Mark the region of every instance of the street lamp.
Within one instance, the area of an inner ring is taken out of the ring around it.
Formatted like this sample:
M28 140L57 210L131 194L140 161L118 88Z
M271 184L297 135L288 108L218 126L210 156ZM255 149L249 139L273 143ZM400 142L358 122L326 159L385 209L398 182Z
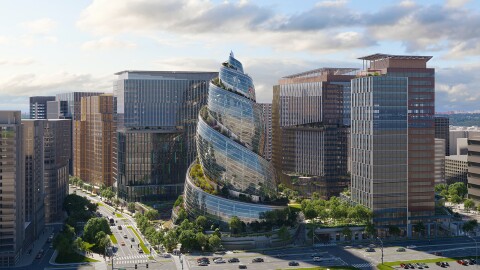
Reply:
M476 250L475 255L476 253L475 257L476 255L476 260L477 262L476 263L478 268L478 248L476 239L471 236L472 235L467 235L467 237L471 239L475 242Z
M381 243L381 256L382 266L384 263L384 259L383 246L383 242L378 236L377 238Z

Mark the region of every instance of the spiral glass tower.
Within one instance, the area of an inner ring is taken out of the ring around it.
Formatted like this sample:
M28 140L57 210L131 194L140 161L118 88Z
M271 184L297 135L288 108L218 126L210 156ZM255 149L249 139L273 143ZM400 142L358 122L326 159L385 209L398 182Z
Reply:
M251 78L244 73L242 64L231 53L228 61L222 63L220 70L219 77L212 80L209 85L208 106L201 109L197 129L197 143L198 161L192 164L187 174L185 189L185 207L188 213L192 216L204 215L217 220L226 221L232 216L236 216L246 222L254 221L259 219L260 213L283 207L268 204L277 197L275 173L271 164L264 158L265 140L261 106L255 102L255 89Z

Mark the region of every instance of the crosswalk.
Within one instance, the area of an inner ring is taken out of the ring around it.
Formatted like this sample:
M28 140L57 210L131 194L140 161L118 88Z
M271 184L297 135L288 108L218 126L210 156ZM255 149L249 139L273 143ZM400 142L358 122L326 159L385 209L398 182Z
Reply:
M375 268L375 264L371 263L361 263L359 264L354 264L351 266L358 268Z
M137 263L146 263L149 261L148 256L149 255L132 255L128 256L124 256L116 257L114 259L114 264L117 265L130 264Z

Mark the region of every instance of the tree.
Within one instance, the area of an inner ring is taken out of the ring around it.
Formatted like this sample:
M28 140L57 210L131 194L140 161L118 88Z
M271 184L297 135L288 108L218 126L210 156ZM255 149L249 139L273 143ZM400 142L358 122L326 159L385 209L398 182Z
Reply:
M425 226L423 222L419 222L417 223L413 226L413 230L423 236L423 235L425 231Z
M174 249L175 249L178 242L177 241L177 235L175 231L173 230L169 230L163 239L163 245L168 252L170 252Z
M448 191L450 196L457 195L461 197L459 198L464 198L464 197L468 192L468 190L466 186L463 182L457 182L450 185L449 184Z
M285 245L291 238L291 236L289 231L287 227L286 226L282 226L279 230L277 234L278 234L278 236L282 241Z
M451 202L457 204L461 203L462 199L459 195L455 194L451 196L450 199Z
M348 227L344 227L342 230L342 234L347 240L351 240L352 234L352 232L350 228Z
M198 245L201 249L203 251L207 245L208 241L208 237L204 234L201 232L197 232L196 236L195 234L196 241Z
M476 219L475 219L465 222L462 226L462 228L464 232L469 233L473 231L478 225L478 223Z
M392 225L391 224L388 228L388 230L389 234L395 237L398 237L400 235L401 231L399 227Z
M105 189L101 192L101 196L105 198L109 201L111 201L111 200L115 195L115 194L112 189L113 188L109 187Z
M145 213L145 217L149 220L152 221L150 220L155 220L159 218L159 214L157 210L153 209L150 210L149 210Z
M196 239L196 235L193 230L185 230L181 232L178 239L181 244L182 244L182 249L186 251L190 251L198 245Z
M196 225L200 228L202 229L200 230L205 230L206 227L207 229L208 222L207 218L204 216L198 216L195 221Z
M179 195L179 196L176 200L174 204L174 207L181 206L183 206L183 195Z
M242 222L237 216L233 216L229 221L229 227L232 234L237 234L241 232L243 227Z
M480 204L478 205L476 210L479 212L480 212Z
M447 190L448 189L448 185L446 184L437 184L436 186L435 184L434 190L435 188L435 192L440 192L444 190Z
M99 232L103 232L105 234L111 234L110 226L105 218L91 218L87 223L84 228L84 238L87 242L92 243L96 243L96 237Z
M304 211L303 212L306 219L313 219L317 217L317 212L313 205L310 204L306 206Z
M130 211L132 213L136 212L135 211L135 203L133 202L129 202L131 203L128 203L127 207L128 211Z
M101 253L105 254L105 252L106 248L110 246L110 238L102 231L101 231L97 233L95 237L95 247L96 251Z
M376 235L376 230L374 226L371 222L368 222L365 227L364 230L364 232L367 236L372 237Z
M86 250L86 246L82 239L83 238L78 237L74 240L73 244L74 248L80 251L84 251Z
M466 199L464 202L464 206L465 210L470 211L470 210L475 208L475 204L473 200L471 199Z
M221 239L216 235L211 235L209 238L208 243L209 241L209 247L210 245L211 249L215 251L219 249L221 245Z
M186 211L183 208L179 210L177 216L177 220L176 218L175 224L179 224L188 218L188 215Z

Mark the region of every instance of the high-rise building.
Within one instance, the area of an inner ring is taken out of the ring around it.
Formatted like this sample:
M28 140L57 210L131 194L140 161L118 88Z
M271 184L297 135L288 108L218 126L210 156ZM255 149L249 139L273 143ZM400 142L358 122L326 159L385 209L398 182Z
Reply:
M22 122L24 127L23 138L23 142L25 158L25 242L25 247L29 247L43 231L45 226L44 189L44 120L23 120Z
M30 97L30 119L47 119L47 102L49 101L53 101L55 100L55 96L33 96L35 97Z
M347 137L348 127L344 124L347 119L344 114L344 101L346 92L350 93L350 80L355 77L351 73L357 69L345 68L322 68L293 75L282 78L273 90L272 119L273 137L273 163L282 182L288 186L300 191L305 195L317 192L323 197L338 196L348 185L350 180L347 176ZM349 97L347 102L351 102Z
M113 117L113 111L114 107L112 94L102 94L104 95L83 97L81 103L81 118L79 122L79 135L75 139L75 144L81 146L74 152L74 175L79 176L83 181L99 188L103 183L106 186L112 186L113 182L112 167L113 169L113 149L116 139L116 132L115 123Z
M116 157L114 161L114 177L120 198L127 201L139 201L173 199L183 192L185 174L189 164L196 158L195 133L199 110L207 102L208 81L217 76L217 72L149 71L124 71L116 73L117 77L114 83L114 95L116 107L117 134Z
M24 209L25 187L25 159L22 140L23 140L23 127L21 121L21 111L0 111L0 192L1 196L0 211L0 266L13 266L18 260L22 250L24 236L25 214Z
M231 217L236 216L241 220L245 222L259 221L262 213L276 209L281 209L285 206L274 206L265 203L272 200L277 196L275 172L271 164L263 157L265 139L262 112L262 107L256 102L254 85L252 80L243 70L243 66L231 53L229 59L222 64L218 78L213 79L209 84L208 101L208 106L202 108L198 117L197 139L198 161L193 163L186 175L184 205L189 215L193 217L203 215L215 221L225 224Z
M480 202L480 135L477 133L471 133L468 138L468 155L467 159L468 163L468 172L467 176L468 182L467 189L468 187L468 198L474 199L476 202Z
M258 104L262 107L263 119L264 126L265 140L265 147L264 156L269 162L272 158L272 104L270 103L260 103Z
M435 166L435 184L445 184L445 153L446 150L445 145L446 140L444 139L435 138L435 162L434 160Z
M72 142L71 135L71 119L57 119L55 120L44 120L44 188L45 196L44 200L45 204L45 222L49 223L61 220L63 216L63 212L62 208L64 199L68 194L69 164L71 157L71 146Z
M442 139L446 140L445 141L445 152L447 156L450 155L449 148L449 119L450 118L446 117L435 116L435 138Z
M48 101L47 104L47 119L69 119L72 117L65 117L68 113L68 102L66 101Z
M359 77L352 80L352 125L351 129L352 165L352 200L373 209L375 223L382 231L390 225L396 225L407 232L407 236L411 235L413 224L423 222L429 229L432 224L431 219L434 215L434 137L435 133L434 116L434 97L435 69L426 67L431 56L411 56L380 54L376 54L360 58L368 69L358 74Z
M467 185L468 179L467 180L468 166L468 155L452 155L445 157L445 175L446 183L450 185L457 182L461 182Z

